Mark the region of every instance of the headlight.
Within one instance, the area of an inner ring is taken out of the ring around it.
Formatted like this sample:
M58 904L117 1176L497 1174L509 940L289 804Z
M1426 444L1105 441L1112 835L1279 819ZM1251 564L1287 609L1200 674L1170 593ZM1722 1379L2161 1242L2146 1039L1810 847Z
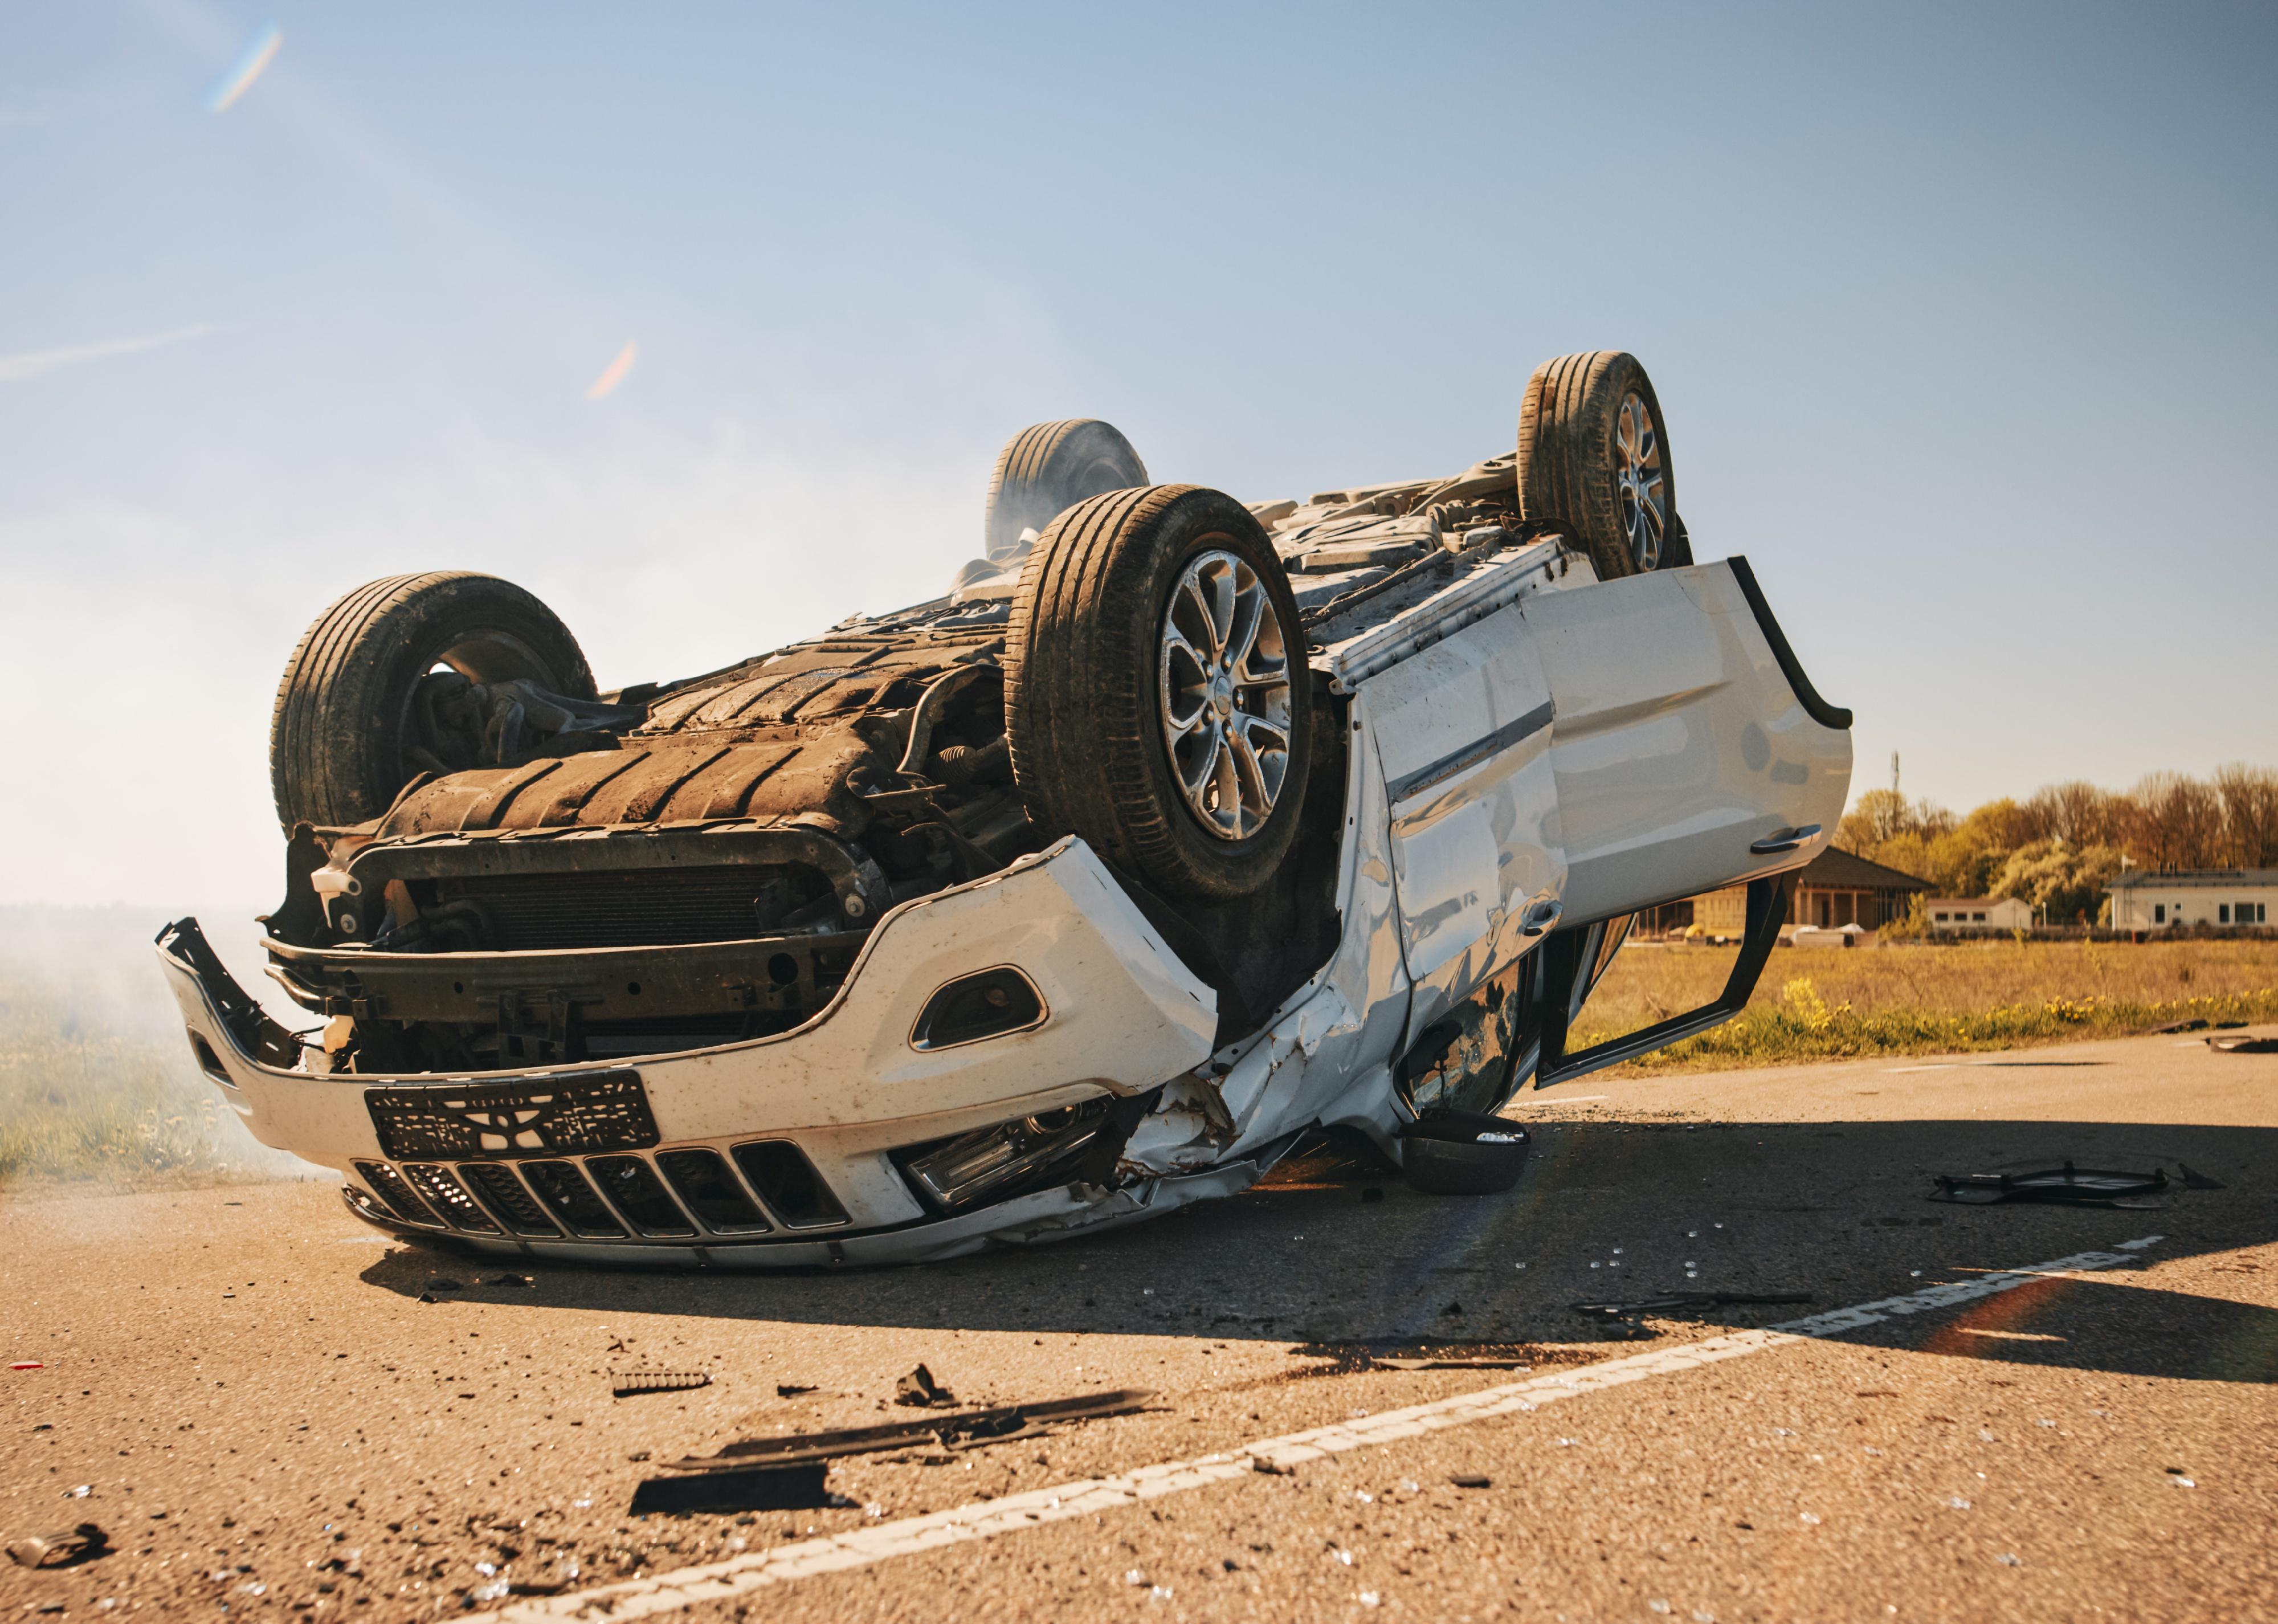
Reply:
M931 1206L951 1210L1051 1187L1074 1176L1069 1164L1095 1142L1111 1122L1110 1100L1101 1099L1004 1123L896 1153L894 1159Z

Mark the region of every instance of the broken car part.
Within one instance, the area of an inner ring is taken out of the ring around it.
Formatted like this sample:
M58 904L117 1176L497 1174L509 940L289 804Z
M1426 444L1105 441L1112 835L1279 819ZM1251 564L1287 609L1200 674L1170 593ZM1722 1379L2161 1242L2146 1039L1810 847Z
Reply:
M2205 1041L2210 1048L2218 1053L2242 1054L2258 1054L2278 1053L2278 1038L2239 1036L2210 1037Z
M2156 1207L2162 1204L2141 1199L2164 1191L2169 1185L2164 1171L2157 1168L2149 1173L2077 1168L2068 1161L2060 1168L2022 1174L1933 1175L1934 1191L1928 1199L1961 1204L1983 1205L2015 1201L2104 1207Z
M689 1457L669 1464L672 1471L712 1474L808 1464L857 1455L889 1452L927 1444L948 1450L1028 1437L1079 1421L1134 1413L1145 1407L1157 1395L1149 1390L1120 1390L1056 1400L964 1411L922 1420L843 1430L795 1433L780 1437L732 1442L710 1457Z
M1762 1293L1670 1291L1631 1301L1588 1301L1571 1304L1575 1311L1595 1317L1626 1320L1645 1314L1694 1311L1739 1305L1807 1304L1815 1300L1810 1293L1792 1291Z
M1421 1117L1401 1130L1403 1168L1410 1186L1427 1194L1474 1195L1499 1192L1512 1188L1523 1172L1532 1143L1526 1130L1504 1118L1472 1113L1442 1110Z
M1525 1147L1403 1133L1434 1112L1494 1113L1525 1085L1558 1083L1712 1025L1745 1005L1786 912L1789 876L1825 847L1849 782L1851 717L1812 689L1744 559L1696 564L1671 499L1665 422L1634 358L1603 351L1551 362L1537 375L1514 447L1456 473L1250 505L1199 486L1152 484L1128 441L1092 419L1038 425L1014 437L992 479L985 548L944 594L694 676L603 691L567 627L528 592L486 577L446 572L374 581L326 608L289 663L271 740L287 894L267 918L268 973L310 1027L291 1031L235 984L192 919L167 926L157 949L200 1067L256 1138L340 1170L349 1209L387 1232L506 1258L808 1268L933 1259L1135 1222L1245 1188L1311 1130L1356 1131L1426 1182L1489 1188ZM1641 908L1729 885L1748 890L1748 940L1717 998L1637 1034L1571 1053L1567 1038Z
M709 1373L699 1371L624 1371L610 1373L614 1396L620 1398L654 1393L692 1390L712 1385L713 1378Z
M35 1568L66 1567L108 1554L109 1544L105 1531L95 1522L83 1522L72 1528L40 1536L27 1536L10 1543L5 1549L11 1561L21 1567Z
M897 1380L894 1401L899 1406L941 1407L955 1404L954 1395L945 1387L936 1383L927 1366L921 1363Z

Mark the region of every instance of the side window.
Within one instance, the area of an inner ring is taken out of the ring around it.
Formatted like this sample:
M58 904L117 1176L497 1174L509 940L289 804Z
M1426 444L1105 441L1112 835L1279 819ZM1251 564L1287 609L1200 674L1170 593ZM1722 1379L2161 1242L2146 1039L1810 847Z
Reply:
M2153 905L2153 923L2166 923L2167 913L2166 905L2162 903Z
M1985 913L1981 911L1972 913L1971 918L1974 923L1984 923L1987 916Z
M2231 907L2228 904L2219 905L2218 913L2218 923L2228 924L2231 923Z

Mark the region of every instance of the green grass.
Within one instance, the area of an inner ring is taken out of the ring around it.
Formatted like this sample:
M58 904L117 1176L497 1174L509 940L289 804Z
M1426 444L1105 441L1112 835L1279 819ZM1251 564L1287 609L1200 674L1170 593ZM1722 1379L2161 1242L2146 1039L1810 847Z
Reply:
M1709 1069L1882 1055L1968 1052L2131 1035L2186 1019L2262 1023L2278 1021L2278 943L2228 942L2118 945L1999 943L1956 946L1776 952L1746 1011L1732 1021L1631 1064L1637 1072ZM1578 1023L1576 1046L1616 1037L1705 1001L1721 984L1734 954L1713 949L1645 947L1624 952Z
M224 1181L307 1170L302 1163L258 1145L194 1064L179 1016L147 946L157 922L139 911L0 908L0 1190L77 1180L123 1186Z

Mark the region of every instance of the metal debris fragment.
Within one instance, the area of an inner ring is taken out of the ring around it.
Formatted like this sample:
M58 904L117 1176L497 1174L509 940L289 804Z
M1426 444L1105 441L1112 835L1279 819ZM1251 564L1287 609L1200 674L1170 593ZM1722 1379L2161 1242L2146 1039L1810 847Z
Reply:
M613 1393L619 1398L651 1393L692 1390L711 1385L713 1378L707 1371L612 1371Z
M2156 1207L2163 1204L2142 1199L2162 1192L2169 1186L2164 1172L2156 1168L2148 1174L2104 1169L2079 1168L2068 1161L2060 1168L2021 1174L1934 1175L1935 1191L1927 1199L1939 1201L1978 1205L2020 1201L2098 1207Z
M1067 1422L1136 1412L1156 1397L1150 1390L1123 1390L1034 1404L1004 1406L933 1418L865 1428L789 1434L784 1436L730 1443L713 1456L686 1458L669 1463L669 1469L679 1473L717 1474L814 1464L849 1456L888 1452L921 1444L952 1450L1034 1436Z
M34 1568L67 1567L109 1553L107 1533L95 1522L82 1522L74 1528L39 1536L27 1536L10 1544L5 1549L10 1559L19 1566Z
M2211 1050L2222 1053L2259 1054L2278 1053L2278 1037L2240 1036L2209 1037L2205 1041Z
M936 1382L927 1366L921 1363L897 1381L894 1402L897 1406L920 1407L944 1407L955 1405L953 1392Z

